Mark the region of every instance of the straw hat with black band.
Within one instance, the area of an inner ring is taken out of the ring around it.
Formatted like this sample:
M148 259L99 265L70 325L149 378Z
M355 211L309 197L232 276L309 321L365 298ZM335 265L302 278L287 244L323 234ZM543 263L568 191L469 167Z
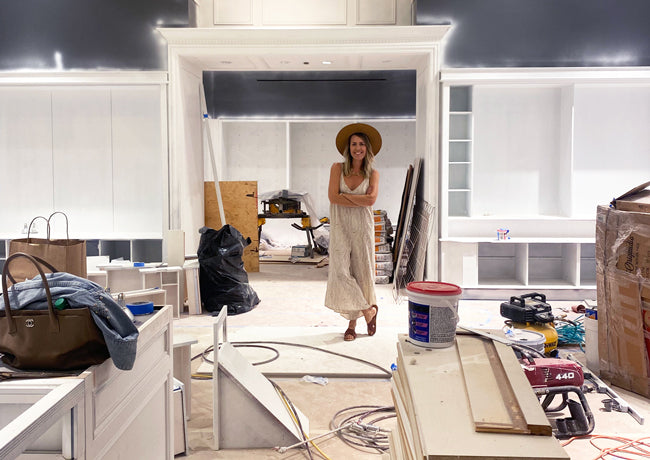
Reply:
M382 139L380 134L377 129L367 124L361 123L354 123L343 127L336 136L336 145L339 152L343 155L348 145L350 136L356 133L362 133L368 136L374 155L377 155L381 148L382 144Z

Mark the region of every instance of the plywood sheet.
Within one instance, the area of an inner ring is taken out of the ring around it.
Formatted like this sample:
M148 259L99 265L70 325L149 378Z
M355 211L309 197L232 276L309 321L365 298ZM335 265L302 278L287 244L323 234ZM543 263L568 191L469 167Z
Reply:
M492 341L470 336L457 336L457 344L464 381L471 412L476 431L506 432L515 433L529 433L525 420L509 381L494 347Z
M398 352L400 376L410 391L414 413L410 420L416 420L416 426L410 427L418 432L423 452L422 459L502 459L506 458L529 459L569 459L568 455L555 438L550 436L535 436L527 434L480 432L475 430L466 392L457 346L440 349L429 349L409 343L407 334L399 334ZM524 374L520 367L518 371Z
M251 244L244 248L243 259L244 267L247 272L259 272L259 251L257 186L257 181L219 181L226 223L238 230L245 238L251 238ZM221 222L214 182L204 182L205 225L214 229L219 229L225 224Z
M406 460L414 460L416 457L416 446L418 444L413 438L413 434L417 432L411 428L411 422L409 418L414 412L408 408L405 403L412 400L405 396L401 380L399 376L398 371L394 371L391 381L391 391L395 407L398 429L397 436L399 439L400 450L397 458L402 458Z
M501 343L493 342L496 351L506 372L515 396L521 409L531 434L537 435L552 436L552 428L548 419L536 395L530 389L530 384L524 373L519 371L521 366L511 347Z

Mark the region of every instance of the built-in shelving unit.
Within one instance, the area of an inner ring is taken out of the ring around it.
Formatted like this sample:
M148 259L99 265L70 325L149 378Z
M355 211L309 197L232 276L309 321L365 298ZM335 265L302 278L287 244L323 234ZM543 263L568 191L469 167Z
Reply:
M158 239L153 238L151 239L92 239L86 240L86 248L87 256L109 256L109 261L122 258L124 260L149 263L162 261L162 248L163 242L162 238ZM9 247L11 239L0 239L0 271L9 253Z
M501 291L513 291L517 290L553 292L548 296L567 300L575 296L585 299L595 288L596 283L595 264L595 244L590 238L578 239L572 238L562 239L513 239L502 241L496 239L461 238L441 241L444 281L452 282L462 286L466 295L480 298L503 297Z
M647 179L650 163L647 127L650 121L647 105L650 100L650 72L631 69L450 69L441 71L441 122L439 271L441 280L461 285L467 297L503 299L503 291L539 290L557 298L583 299L595 294L596 270L594 243L596 208ZM510 240L496 240L498 228L508 228Z
M466 86L450 87L448 159L448 188L449 214L455 216L470 216L472 180L472 137L473 127L471 96L471 86Z

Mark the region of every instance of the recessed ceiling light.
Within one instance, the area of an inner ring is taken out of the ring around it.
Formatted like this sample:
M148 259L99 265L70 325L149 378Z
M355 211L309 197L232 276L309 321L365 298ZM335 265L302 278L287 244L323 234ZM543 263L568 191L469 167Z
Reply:
M332 62L330 61L325 60L321 62L323 63L321 64L328 65L332 64Z

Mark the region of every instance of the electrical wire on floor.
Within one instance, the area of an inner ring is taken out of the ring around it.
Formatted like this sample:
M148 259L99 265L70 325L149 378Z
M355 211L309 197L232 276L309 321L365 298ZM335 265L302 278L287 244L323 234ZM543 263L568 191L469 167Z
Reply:
M366 405L349 407L341 410L336 413L330 422L330 429L337 430L337 434L340 439L347 444L357 449L362 448L378 451L376 453L383 453L389 451L389 444L388 435L390 431L377 426L377 422L396 417L395 406L370 406ZM340 429L343 427L347 427L347 429Z
M591 445L600 451L599 455L592 460L613 458L629 460L637 460L650 458L650 437L644 437L636 439L631 439L618 436L598 435L590 435L586 436L573 437L560 444L563 448L575 440L588 439ZM609 447L600 446L596 444L595 440L608 440L620 443L620 445Z
M300 420L300 418L297 410L289 398L279 385L275 381L269 380L283 402L294 423L298 429L301 435L302 440L306 449L307 454L310 460L313 460L313 456L309 446L310 443ZM328 458L316 445L311 442L312 445L323 455Z
M382 453L388 451L388 431L376 426L377 422L390 418L396 417L395 408L391 406L356 406L344 409L336 413L330 423L331 431L311 439L307 438L299 419L298 413L288 397L275 381L269 380L279 395L300 432L303 440L292 446L275 448L281 453L298 446L305 446L308 457L313 460L313 454L309 447L310 443L325 460L332 460L314 443L315 439L334 433L345 443L355 448L365 448ZM308 345L277 341L248 341L244 342L230 342L233 347L249 347L267 349L276 353L273 357L263 361L252 363L254 367L272 362L279 358L280 354L278 350L267 345L284 345L315 350L361 363L382 371L389 378L393 377L391 372L371 362L352 356ZM192 357L191 361L200 358L214 365L214 361L207 357L209 353L213 352L214 346L210 345L202 352ZM201 380L212 380L212 373L193 373L191 378ZM337 418L349 411L357 411L338 423ZM366 422L364 418L383 413L389 415L382 415Z
M583 347L585 340L584 315L581 315L573 320L569 320L565 318L555 318L555 321L559 321L566 324L556 325L555 328L558 334L558 346L567 345L579 345L581 351L584 351Z
M376 364L356 357L309 345L278 341L245 341L243 342L230 342L235 348L242 347L247 347L262 348L272 350L275 354L275 356L267 360L252 364L256 366L269 363L279 358L280 354L278 350L267 345L283 345L309 349L329 354L358 362L369 366L379 370L386 375L387 380L393 376L391 372ZM213 346L208 346L203 352L198 354L191 358L192 361L200 357L208 363L215 364L206 356L213 351ZM194 373L191 378L200 379L211 379L211 374Z

